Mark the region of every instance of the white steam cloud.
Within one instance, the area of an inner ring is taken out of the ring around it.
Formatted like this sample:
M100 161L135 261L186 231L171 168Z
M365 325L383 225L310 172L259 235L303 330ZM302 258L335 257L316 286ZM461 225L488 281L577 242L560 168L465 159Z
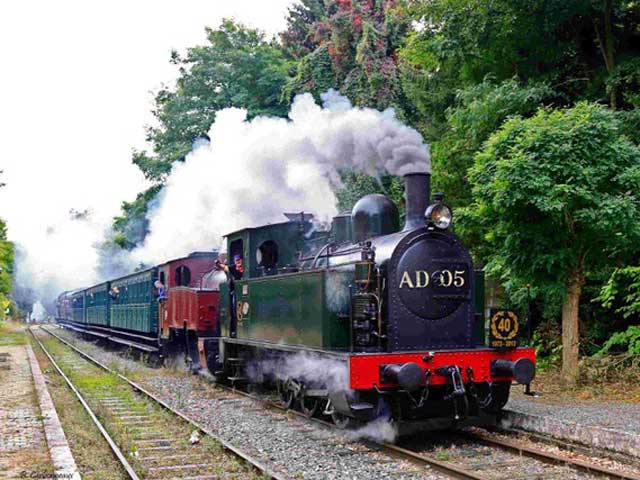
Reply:
M40 301L36 301L32 306L32 310L30 314L30 322L44 322L48 317L47 313L44 307Z
M394 443L398 435L398 431L397 426L386 417L379 417L354 430L345 432L346 435L354 440L363 438L382 443Z
M16 163L7 165L3 178L8 184L0 192L2 216L8 221L10 239L17 243L14 295L26 307L39 299L52 314L53 301L61 291L84 287L126 273L142 263L155 264L199 250L210 250L221 246L222 236L240 228L284 221L283 212L311 212L320 220L327 220L336 213L335 188L340 185L339 170L352 169L374 175L386 171L395 174L430 171L429 149L418 132L402 124L391 109L382 112L367 108L353 108L346 98L331 90L322 95L323 105L318 105L309 93L294 98L288 119L264 117L247 120L245 110L232 108L219 111L209 133L212 142L199 141L184 162L176 162L161 193L150 206L148 217L150 230L144 244L130 252L103 247L110 234L110 224L123 199L130 198L144 186L139 172L130 164L101 166L98 174L95 166L87 162L43 162L38 175Z
M284 380L291 378L302 382L314 388L324 388L334 391L350 391L348 366L345 361L335 360L306 352L301 352L294 355L271 359L264 359L247 365L247 374L250 379L257 383L261 381L263 376L269 376Z
M110 269L112 261L110 258L106 266L102 260L100 246L105 240L105 235L109 230L111 215L95 215L92 211L74 212L67 211L57 217L50 216L44 224L32 224L30 235L19 235L16 244L16 260L13 296L27 308L28 304L39 301L53 313L53 300L64 290L86 287L96 283L103 277L124 272ZM127 258L127 267L131 266Z
M198 250L219 247L223 235L241 228L283 221L282 212L313 212L319 220L327 220L337 212L334 188L340 184L339 170L348 168L374 175L384 171L399 175L414 172L430 172L429 149L418 132L400 122L391 108L382 112L367 108L353 108L346 98L331 90L322 96L324 106L317 105L310 94L299 95L294 99L288 119L261 117L248 121L245 110L232 108L219 111L209 133L212 142L200 142L183 162L175 163L156 207L149 213L150 231L144 244L132 252L135 262L156 263Z

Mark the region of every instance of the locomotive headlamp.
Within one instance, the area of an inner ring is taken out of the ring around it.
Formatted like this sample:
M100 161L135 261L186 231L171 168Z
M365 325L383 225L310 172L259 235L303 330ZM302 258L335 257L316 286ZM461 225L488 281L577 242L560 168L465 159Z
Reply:
M452 219L452 212L450 208L442 202L442 196L436 194L435 198L436 202L430 205L425 212L425 216L427 223L434 226L439 229L446 229L451 225Z

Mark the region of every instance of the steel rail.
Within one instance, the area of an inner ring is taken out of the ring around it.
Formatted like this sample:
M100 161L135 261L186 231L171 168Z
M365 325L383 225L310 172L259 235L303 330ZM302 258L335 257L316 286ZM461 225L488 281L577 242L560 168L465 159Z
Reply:
M366 441L372 445L381 447L389 453L393 455L421 465L427 464L436 470L452 477L464 480L486 480L489 478L458 466L450 462L444 461L397 446L392 444Z
M621 472L603 467L599 465L572 458L554 453L541 451L513 440L497 438L483 432L464 432L465 435L489 445L494 445L505 450L515 452L521 455L531 457L547 463L556 464L563 464L588 473L594 473L606 476L610 478L624 480L640 480L640 476L630 473Z
M35 335L31 328L28 329L30 333L48 359L76 396L91 419L102 435L131 480L141 480L131 465L130 465L125 456L108 433L102 424L98 419L82 395L68 377L62 370L43 344Z
M273 480L287 480L287 477L275 472L258 460L237 448L200 424L182 413L174 409L164 401L143 387L105 365L85 352L79 349L64 339L40 325L40 329L51 335L83 357L106 371L116 376L128 384L135 390L146 396L168 411L177 416L201 432L217 441L226 449L242 460L246 461L261 473Z

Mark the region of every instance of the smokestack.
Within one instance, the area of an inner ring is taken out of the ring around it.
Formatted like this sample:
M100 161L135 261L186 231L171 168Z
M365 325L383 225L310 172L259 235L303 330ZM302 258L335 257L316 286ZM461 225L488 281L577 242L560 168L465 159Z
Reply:
M405 182L406 219L403 231L411 230L425 225L424 213L429 204L430 186L430 174L426 173L411 173L404 176Z

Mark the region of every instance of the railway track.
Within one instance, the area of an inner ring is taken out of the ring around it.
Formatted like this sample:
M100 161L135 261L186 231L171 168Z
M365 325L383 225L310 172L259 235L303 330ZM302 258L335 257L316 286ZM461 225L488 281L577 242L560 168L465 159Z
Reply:
M444 474L449 477L467 480L486 480L486 478L449 462L439 460L433 456L420 453L388 443L371 441L364 439L363 441L371 448L383 451L391 456L407 460L417 465L427 465L434 470ZM316 417L309 417L300 411L284 408L276 402L247 392L223 385L220 385L221 388L232 393L238 394L259 402L271 408L282 411L286 411L291 414L322 426L325 428L336 428L334 424L328 422Z
M391 456L403 459L422 466L428 465L431 469L453 478L480 480L525 478L529 480L536 478L544 479L589 478L604 478L640 480L640 475L608 468L597 463L563 454L550 452L532 447L530 443L510 438L500 438L492 434L477 431L469 432L454 433L453 444L469 444L474 455L462 454L458 460L455 454L434 453L430 445L426 447L414 444L401 446L382 442L365 441L370 448L379 450ZM273 409L284 411L283 407L271 399L226 386L220 386L228 392L247 397ZM310 418L296 410L286 410L290 414L303 418L327 428L336 428L333 424L318 418ZM79 350L52 332L48 332L75 350Z
M511 472L506 476L501 476L498 468L514 463L509 457L526 458L553 467L564 467L553 472L546 469L535 475L528 474L521 477L525 479L539 478L546 480L552 478L564 479L573 477L567 475L572 472L576 473L575 478L606 478L618 480L640 480L640 475L608 468L594 462L590 462L564 454L553 453L542 449L537 449L526 443L515 439L499 437L477 429L473 431L456 432L457 437L464 441L485 445L494 449L498 449L506 453L498 463L475 463L473 470L469 468L451 461L441 459L431 454L420 451L408 446L404 447L389 443L364 440L368 445L417 464L428 465L433 469L454 478L473 480L501 479L510 480L519 478ZM281 405L271 400L240 390L226 386L221 386L226 390L258 401L274 409L285 410ZM289 409L289 413L329 428L336 428L334 424L316 417L310 418L300 411Z
M41 326L40 330L57 339L67 351L56 353L47 348L34 330L29 330L34 339L53 366L74 393L108 444L129 478L133 480L148 479L160 480L171 479L190 479L205 480L223 478L267 478L278 480L287 478L273 471L257 459L235 447L176 410L143 387L110 368L49 330ZM96 387L90 378L95 378L106 373L104 385ZM86 379L74 382L73 377Z

